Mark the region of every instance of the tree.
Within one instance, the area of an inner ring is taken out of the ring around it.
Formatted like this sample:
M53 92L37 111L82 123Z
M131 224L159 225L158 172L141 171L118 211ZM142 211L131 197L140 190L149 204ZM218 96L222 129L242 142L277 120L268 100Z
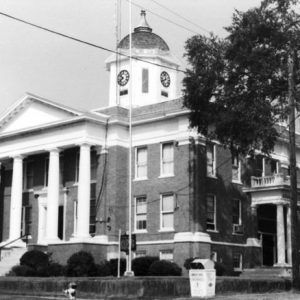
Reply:
M257 149L265 153L271 153L279 133L274 126L287 117L288 113L288 72L287 68L288 46L291 39L290 31L294 31L294 27L287 29L282 21L284 13L279 14L279 8L273 7L273 1L264 1L261 7L252 9L244 13L236 11L233 17L232 25L226 28L229 34L227 38L223 40L212 35L208 37L202 36L194 36L186 42L186 56L191 67L183 81L184 87L184 105L191 109L190 120L191 127L197 128L198 132L207 137L217 139L229 148L236 148L239 152L248 153L252 150Z
M212 35L208 37L198 35L191 38L186 42L186 54L190 67L183 81L184 89L184 105L190 109L190 126L209 139L216 139L232 151L244 154L252 154L256 149L266 154L271 153L277 140L281 134L278 128L289 119L289 125L284 133L286 138L289 137L291 143L290 160L291 173L292 249L293 275L293 287L298 284L299 273L297 251L297 195L296 172L294 147L294 125L295 99L296 95L295 86L299 82L300 16L294 8L300 0L263 0L260 7L243 12L235 11L231 25L226 28L228 35L224 40Z

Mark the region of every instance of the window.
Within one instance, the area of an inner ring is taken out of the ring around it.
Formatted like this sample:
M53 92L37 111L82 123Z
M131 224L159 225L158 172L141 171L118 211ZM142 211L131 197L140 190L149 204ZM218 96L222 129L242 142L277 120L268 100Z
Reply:
M174 175L174 146L173 142L168 142L170 143L165 143L161 145L161 175L164 176L170 175Z
M143 179L147 178L147 149L146 147L142 147L140 148L136 148L136 152L135 173L136 176L135 177L139 179Z
M242 269L242 254L240 252L234 251L233 252L233 267L235 271L241 271Z
M97 178L97 155L96 151L92 150L91 153L91 180L96 180Z
M34 185L33 181L34 179L33 161L26 161L24 165L24 175L25 175L23 179L23 185L24 189L32 189Z
M149 85L149 70L144 68L142 70L142 93L148 93Z
M173 261L173 250L169 250L170 249L166 250L162 250L161 249L160 254L159 256L160 260L166 260Z
M32 207L30 206L22 206L21 226L21 234L22 236L26 234L31 234L32 224Z
M208 195L206 196L207 214L207 219L206 223L207 227L207 230L216 230L216 199L214 195Z
M135 257L137 258L138 257L142 257L146 256L147 253L146 250L137 250L135 253Z
M135 229L138 231L147 229L147 206L146 197L144 196L140 197L137 197L136 200L136 213L135 217L136 223L135 221L136 227Z
M80 156L80 152L78 151L76 152L75 165L75 182L78 182L79 180L79 168Z
M96 231L96 183L93 183L92 185L91 183L90 201L90 217L89 232L92 236L95 235Z
M161 94L162 96L167 98L168 96L168 92L164 91L161 91Z
M232 181L239 182L241 181L241 165L240 160L237 154L233 154L232 157Z
M128 90L126 88L125 90L121 90L120 92L120 96L123 96L128 94Z
M78 200L76 199L74 199L74 225L73 236L76 236L77 232L78 216Z
M49 166L49 158L47 158L49 157L45 158L44 165L44 186L46 187L48 186L48 182Z
M215 151L215 146L216 145L208 143L210 144L207 144L206 157L207 155L207 176L216 176L216 168Z
M174 228L174 195L172 194L164 194L166 195L161 195L161 229L164 230L173 230Z
M241 200L239 199L233 199L232 206L232 223L236 225L240 225L242 224L241 213Z

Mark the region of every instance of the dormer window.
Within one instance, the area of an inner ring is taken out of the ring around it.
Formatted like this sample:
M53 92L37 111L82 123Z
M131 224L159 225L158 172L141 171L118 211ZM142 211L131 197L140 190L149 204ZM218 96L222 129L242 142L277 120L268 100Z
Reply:
M148 93L149 89L149 70L145 68L143 68L142 71L142 93Z

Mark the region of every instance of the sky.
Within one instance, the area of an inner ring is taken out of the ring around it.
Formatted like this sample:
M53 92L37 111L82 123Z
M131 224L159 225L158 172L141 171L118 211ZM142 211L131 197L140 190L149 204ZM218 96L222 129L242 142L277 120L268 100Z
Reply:
M22 98L28 92L71 107L83 110L94 109L108 105L108 98L109 74L105 67L105 59L110 56L109 52L77 42L30 26L0 15L0 114L5 112L12 104ZM116 2L121 1L121 17L118 21L122 37L129 33L129 0L0 0L0 13L4 13L35 24L96 45L110 49L115 50L116 46L116 27L117 21ZM233 13L235 9L243 11L259 5L262 0L132 0L132 28L136 27L139 22L141 8L145 9L147 14L147 20L154 32L162 37L168 44L171 51L182 63L181 69L185 69L187 65L183 56L185 41L196 34L207 34L211 32L221 37L226 37L226 32L223 27L230 25Z

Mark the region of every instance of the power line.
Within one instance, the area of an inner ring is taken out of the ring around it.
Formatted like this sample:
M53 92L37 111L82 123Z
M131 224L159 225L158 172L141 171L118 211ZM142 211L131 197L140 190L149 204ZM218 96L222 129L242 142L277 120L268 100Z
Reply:
M144 9L148 12L168 22L174 25L175 25L195 34L199 35L200 33L193 30L185 26L179 24L171 20L156 13L148 9L146 9L144 7L133 2L132 1L132 5L133 5L141 9ZM129 0L127 0L125 1L129 2Z
M107 48L90 42L85 41L69 35L58 32L53 30L33 23L13 16L2 12L0 12L0 15L25 24L48 32L80 43L99 49L115 54L125 57L130 58L130 55ZM187 72L178 68L171 67L166 65L163 65L132 56L132 59L143 62L153 65L165 68L165 69L169 69L186 74Z
M184 17L178 13L165 6L154 0L149 0L155 3L159 6L165 9L175 15L179 17L187 22L191 24L208 33L210 33L212 32L203 27L195 23Z

